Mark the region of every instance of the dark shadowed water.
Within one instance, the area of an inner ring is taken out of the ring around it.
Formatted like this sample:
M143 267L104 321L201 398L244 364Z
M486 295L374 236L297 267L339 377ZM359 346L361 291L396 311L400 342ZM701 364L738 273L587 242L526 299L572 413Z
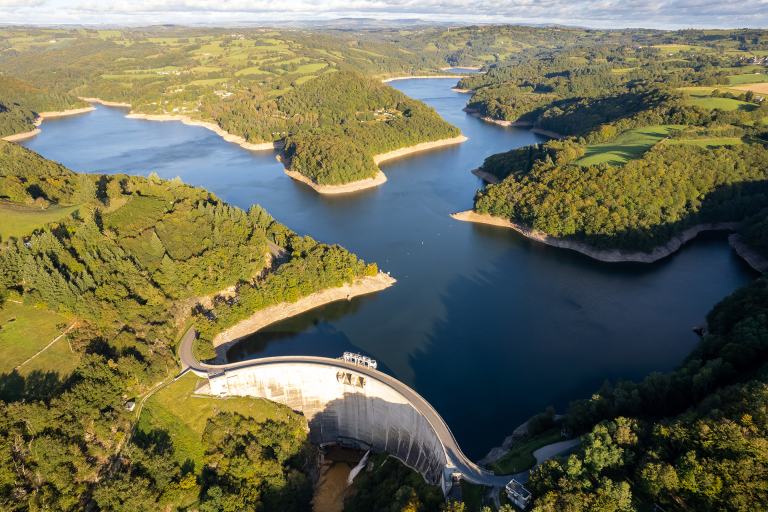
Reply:
M436 108L446 120L461 128L469 140L461 145L416 154L381 164L389 181L374 190L336 197L322 196L285 175L273 152L250 152L226 141L204 128L123 118L127 110L101 107L85 115L44 121L41 134L23 144L77 171L149 175L151 171L168 180L178 175L186 182L205 187L228 202L245 208L257 202L288 227L327 243L339 243L367 261L374 261L399 281L394 287L371 296L326 306L265 329L229 351L230 360L295 354L337 357L345 351L358 351L379 360L379 368L415 388L443 415L468 457L478 459L530 416L553 404L561 414L571 399L590 396L607 379L641 379L652 371L669 371L697 344L698 338L691 330L716 302L756 276L718 234L700 237L672 256L652 265L601 263L571 251L557 249L529 241L510 229L456 222L448 214L472 207L472 196L484 183L469 173L489 155L544 140L525 130L487 124L460 111L468 96L450 91L456 80L429 79L391 82L397 89Z

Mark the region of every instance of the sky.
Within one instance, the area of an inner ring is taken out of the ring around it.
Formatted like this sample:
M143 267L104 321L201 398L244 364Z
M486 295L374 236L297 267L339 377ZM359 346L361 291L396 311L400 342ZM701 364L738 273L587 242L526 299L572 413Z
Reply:
M207 23L236 22L265 23L295 20L315 20L355 17L383 19L420 19L430 22L465 23L526 23L530 24L551 23L597 28L653 28L662 29L695 28L768 28L768 0L377 0L68 0L0 0L0 23L55 24L108 24Z

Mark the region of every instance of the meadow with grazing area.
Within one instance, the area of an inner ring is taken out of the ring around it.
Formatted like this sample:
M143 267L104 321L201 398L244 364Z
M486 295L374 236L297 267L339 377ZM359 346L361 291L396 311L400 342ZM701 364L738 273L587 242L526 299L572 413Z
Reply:
M78 210L80 206L63 206L53 204L44 209L35 205L23 204L0 201L0 240L7 240L12 237L20 239L31 234L36 230L43 228L46 224L59 221Z

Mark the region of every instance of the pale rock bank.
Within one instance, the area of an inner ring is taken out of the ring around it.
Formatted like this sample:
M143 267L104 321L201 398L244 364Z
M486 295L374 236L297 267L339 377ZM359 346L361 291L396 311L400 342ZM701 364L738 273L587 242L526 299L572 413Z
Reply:
M728 239L729 243L736 251L738 255L742 258L754 269L762 274L766 274L768 271L768 260L744 243L741 239L739 233L735 233L730 235Z
M80 114L96 110L95 107L89 106L91 107L85 107L78 109L50 112L44 112L38 113L33 126L39 127L44 119ZM3 137L2 140L13 142L26 139L36 135L42 131L38 128L36 128L28 132Z
M213 341L217 356L215 362L219 364L226 363L226 351L243 338L271 324L335 301L350 299L357 296L369 294L383 290L395 284L397 280L380 271L376 276L368 276L356 278L353 284L346 283L341 287L322 290L300 299L295 303L286 302L268 307L255 313L250 317L238 323L232 327L218 334Z
M453 218L462 221L480 223L510 228L530 239L556 247L574 250L600 261L609 262L633 262L650 263L661 259L677 251L683 244L696 237L700 232L720 230L737 230L739 222L726 222L710 224L700 224L692 227L680 233L665 244L656 247L649 252L634 251L615 249L601 250L583 242L558 238L532 228L521 223L489 215L481 215L472 210L450 214Z
M256 144L247 142L245 138L236 135L230 134L215 124L203 121L195 120L185 115L168 115L164 114L160 115L150 114L130 113L125 118L137 119L141 119L153 121L181 121L183 124L191 126L200 126L215 132L226 141L235 143L246 149L257 151L279 149L285 145L282 141L274 142L260 143Z

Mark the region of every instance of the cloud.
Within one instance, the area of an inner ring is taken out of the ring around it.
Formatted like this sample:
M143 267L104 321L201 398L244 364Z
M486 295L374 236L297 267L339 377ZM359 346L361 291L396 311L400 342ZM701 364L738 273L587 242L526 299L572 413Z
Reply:
M729 28L752 26L763 26L768 18L768 4L760 0L468 0L280 0L172 0L52 0L56 4L54 9L45 9L47 18L58 16L83 22L96 22L114 23L150 20L168 22L241 21L245 19L267 19L271 21L334 18L340 17L419 18L429 21L455 21L489 23L559 23L598 27L630 27L671 28L692 26ZM46 0L0 0L0 12L6 7L35 7Z
M46 0L0 0L0 10L26 8L43 6L46 2Z

